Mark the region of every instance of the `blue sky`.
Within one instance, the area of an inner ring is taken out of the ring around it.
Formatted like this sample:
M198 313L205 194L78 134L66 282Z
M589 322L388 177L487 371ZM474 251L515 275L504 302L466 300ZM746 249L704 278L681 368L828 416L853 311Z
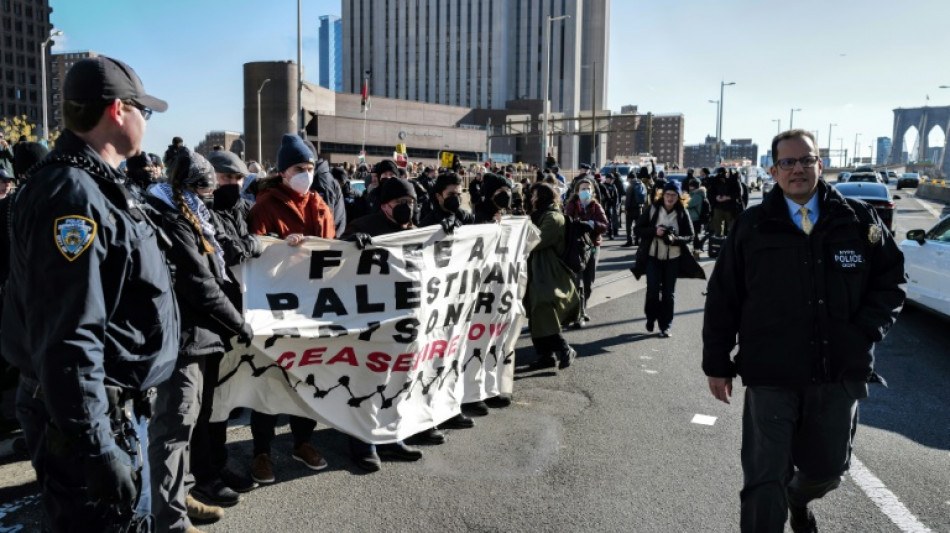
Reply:
M613 0L611 5L608 107L615 111L625 104L637 104L642 112L685 114L687 144L698 143L715 130L716 110L707 100L719 98L720 80L737 83L725 89L723 138L754 138L763 154L776 130L776 118L787 128L791 107L803 109L795 114L795 126L818 131L820 146L826 147L829 123L836 123L832 133L834 150L842 143L851 153L858 133L861 154L866 156L875 137L892 135L894 108L924 106L927 94L933 106L950 105L950 89L938 89L938 85L950 85L950 74L945 49L950 3L943 0L802 0L794 3L757 0ZM53 50L58 52L91 50L127 61L139 74L149 92L170 102L169 112L153 115L145 141L146 150L160 153L176 134L193 147L211 130L243 131L243 63L251 61L296 60L296 0L204 0L151 2L112 0L51 0L53 25L65 33ZM303 0L303 62L306 80L316 83L318 16L341 13L340 0Z

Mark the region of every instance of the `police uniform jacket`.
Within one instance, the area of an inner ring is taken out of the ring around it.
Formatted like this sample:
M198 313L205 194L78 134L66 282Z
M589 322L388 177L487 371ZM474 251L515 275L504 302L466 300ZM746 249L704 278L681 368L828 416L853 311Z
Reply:
M221 337L228 339L240 333L244 321L241 312L237 310L224 291L224 285L228 282L221 271L216 254L204 254L200 246L200 236L197 230L177 208L173 208L158 198L148 195L148 202L159 213L161 226L174 244L166 254L173 269L174 290L181 310L181 332L180 354L187 356L202 356L223 353L225 349Z
M166 380L173 368L179 341L179 315L171 285L169 269L160 250L154 226L138 208L131 207L121 174L102 160L84 141L68 130L58 138L55 150L46 157L50 162L71 158L72 163L58 162L39 168L19 191L13 208L10 276L4 294L2 353L29 379L38 380L53 424L64 434L73 437L80 453L97 453L113 442L107 413L108 405L103 384L140 391Z
M710 377L732 377L738 373L746 385L794 386L815 383L846 381L866 382L873 378L873 344L883 338L896 319L905 298L905 280L902 253L871 207L860 201L846 199L822 181L818 181L819 217L808 236L791 219L782 190L777 188L766 196L762 203L743 212L725 242L709 283L705 308L703 370ZM734 361L729 358L738 334L739 351Z

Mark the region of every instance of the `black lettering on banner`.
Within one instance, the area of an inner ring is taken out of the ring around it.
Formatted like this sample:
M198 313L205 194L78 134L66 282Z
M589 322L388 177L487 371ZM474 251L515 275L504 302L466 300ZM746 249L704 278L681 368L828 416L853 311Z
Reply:
M471 289L470 289L472 293L477 292L480 287L482 283L480 275L482 274L477 268L470 271L471 277Z
M347 310L334 289L330 287L323 287L318 293L312 315L313 318L322 318L327 312L332 313L338 316L343 316L348 314Z
M469 263L474 259L485 260L484 242L482 237L477 237L472 247L468 261Z
M371 274L371 268L373 264L379 267L379 274L388 275L390 272L389 261L390 255L388 251L384 249L366 249L361 252L357 270L357 275L366 275Z
M454 281L458 278L459 274L458 272L450 272L445 277L446 284L445 295L449 294L452 290L452 286Z
M309 279L323 279L325 270L331 267L337 267L341 265L342 250L322 250L320 251L312 251L310 264Z
M520 273L520 265L515 263L509 263L508 276L507 283L513 285L517 285Z
M467 271L463 271L461 276L459 289L457 294L462 295L466 293L467 287L468 273Z
M439 319L440 315L438 309L434 309L429 315L427 323L425 333L428 335L435 329Z
M292 293L274 293L265 295L269 306L273 314L274 318L279 320L284 318L283 311L289 311L296 310L299 305L298 297Z
M480 313L483 308L485 309L484 313L491 314L494 301L495 297L493 293L489 292L480 292L477 297L477 302L474 309L474 313Z
M463 311L464 303L459 303L455 304L449 304L446 309L446 313L445 320L442 327L448 327L459 323Z
M362 330L358 337L359 340L364 341L370 341L374 332L380 328L380 322L376 321L368 323L366 330Z
M489 272L483 281L485 284L494 282L495 283L504 284L504 278L500 263L495 263L491 265Z
M510 249L507 246L507 241L504 239L499 239L495 252L503 261L506 257Z
M422 252L423 248L423 243L412 243L403 245L402 249L405 262L405 267L407 271L420 271L420 265L423 260L423 256Z
M397 342L402 343L410 343L415 341L418 337L418 327L420 324L419 320L415 318L407 318L399 321L395 324L394 329L403 334L399 335L393 335L393 339Z
M449 267L452 251L453 240L444 240L442 241L437 241L434 246L434 258L436 266L440 268Z
M399 281L394 283L395 289L395 308L400 310L417 308L421 307L420 286L418 281L413 280L411 281Z
M441 282L439 278L431 278L427 284L427 290L428 296L426 300L427 304L432 304L438 297L439 289Z
M385 303L371 303L369 300L369 293L367 285L356 285L357 312L361 314L381 312L385 311Z
M510 311L512 306L513 295L510 291L506 291L502 293L500 300L501 304L498 309L498 313L502 314L506 314Z

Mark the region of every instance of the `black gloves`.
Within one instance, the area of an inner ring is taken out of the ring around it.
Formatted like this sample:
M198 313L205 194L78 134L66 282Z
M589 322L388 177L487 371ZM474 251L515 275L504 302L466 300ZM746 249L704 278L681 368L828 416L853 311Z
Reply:
M125 507L131 506L135 499L137 493L136 484L137 475L134 471L132 461L129 455L117 446L113 446L105 452L99 455L87 458L84 462L84 471L87 484L87 492L90 500L119 505Z
M249 234L243 238L244 243L247 253L249 257L258 257L262 254L263 250L262 244L258 236Z
M446 234L452 234L456 227L456 221L455 217L450 216L443 219L440 223L443 230Z
M250 347L252 340L254 336L254 332L251 326L246 322L244 322L241 327L241 331L237 336L237 341L242 344L246 347Z
M353 233L344 240L348 242L353 242L361 250L367 246L372 244L371 235L364 233Z

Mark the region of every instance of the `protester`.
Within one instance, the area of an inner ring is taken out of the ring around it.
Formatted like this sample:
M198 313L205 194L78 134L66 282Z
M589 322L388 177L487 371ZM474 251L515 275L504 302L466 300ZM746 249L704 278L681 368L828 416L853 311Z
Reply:
M718 238L723 238L729 233L736 218L741 209L741 187L737 178L728 174L725 168L720 167L711 182L708 192L712 209L711 233Z
M309 189L313 182L315 156L298 135L284 134L277 156L277 175L261 184L256 202L250 210L248 221L249 232L258 235L270 234L285 240L289 246L300 246L308 235L330 239L336 237L332 212L320 196ZM271 483L275 481L270 447L275 435L277 416L252 410L251 419L251 429L254 442L253 447L252 479L259 483ZM290 414L290 425L293 436L293 458L312 470L321 470L327 467L327 462L311 443L316 421Z
M603 235L608 229L608 220L595 194L593 182L588 178L581 178L573 183L575 191L565 208L565 215L573 217L585 222L591 227L594 249L583 271L577 275L575 282L580 296L580 312L578 318L574 323L574 327L583 327L585 323L590 321L590 317L587 313L587 302L590 298L597 265L599 249L602 243Z
M176 136L172 138L172 142L167 148L163 158L163 162L166 168L171 168L175 158L181 150L185 148L184 142L181 137Z
M139 451L146 446L147 390L168 379L179 347L179 321L169 273L159 247L164 239L141 210L127 201L119 166L123 159L139 153L150 114L167 110L167 103L147 94L139 78L127 64L104 56L77 61L67 72L62 89L65 128L54 149L19 191L12 212L10 276L4 290L2 353L20 372L17 410L43 499L43 529L52 532L77 531L146 530L152 499L149 484L136 481L148 478L149 464Z
M622 246L624 247L639 246L639 238L633 230L634 225L641 214L643 206L647 203L647 189L643 182L632 171L628 176L628 184L626 189L624 203L627 240Z
M757 205L742 213L727 240L709 282L703 324L703 370L714 398L729 404L734 376L740 375L745 385L741 455L743 474L740 526L742 532L782 532L790 513L790 528L796 532L817 532L816 519L807 504L838 487L849 468L858 422L858 402L868 396L868 382L881 381L874 371L874 348L893 326L902 307L906 289L903 254L873 208L863 202L847 199L819 178L823 168L814 134L804 130L790 130L777 135L771 143L775 165L769 170L779 188ZM731 357L738 340L740 356Z
M703 222L701 218L703 215L703 205L706 201L706 191L697 178L692 178L685 180L688 190L689 200L688 198L687 209L693 228L693 256L698 259L701 251L703 242L701 237Z
M14 178L18 185L22 184L27 178L27 171L46 156L49 151L43 144L36 142L27 142L23 141L15 144L13 148L14 157L13 166L13 172Z
M145 203L145 195L148 188L156 182L153 176L152 165L152 161L148 154L143 152L135 155L126 160L126 185L129 191L135 199L141 203Z
M424 227L439 224L447 233L451 233L454 229L463 225L476 223L474 217L470 212L461 208L461 190L462 180L455 172L446 172L439 176L431 187L432 195L435 204L430 212L421 222L420 226Z
M645 306L646 330L653 333L655 325L659 323L660 337L670 337L674 314L675 287L677 278L684 277L705 279L705 273L689 253L687 246L693 235L692 224L688 215L678 181L670 180L664 187L661 198L644 211L637 223L636 230L641 239L633 272L638 279L645 273L647 277L647 288Z
M204 157L184 148L176 155L167 184L158 184L149 189L148 202L159 213L161 226L173 243L166 254L175 271L174 288L181 314L181 341L175 366L170 379L159 386L149 427L149 456L152 469L151 482L154 495L153 508L157 529L161 531L186 531L192 528L191 520L214 521L223 515L221 508L196 502L190 495L195 479L190 472L192 442L203 401L211 403L212 394L202 392L206 383L203 376L207 362L217 364L226 349L221 337L238 337L241 342L250 343L254 332L224 293L223 286L228 282L223 249L215 237L217 232L205 200L213 200L212 193L216 184L214 170ZM207 417L198 432L206 432ZM198 449L207 450L203 443Z
M540 230L540 241L530 254L528 261L528 287L524 299L532 341L538 358L528 368L535 370L558 366L561 370L570 367L576 356L576 352L567 342L561 333L563 324L576 321L580 311L580 299L570 272L559 257L564 253L565 239L565 220L559 205L559 197L554 187L546 182L532 186L532 222Z
M314 155L314 179L309 189L320 195L320 196L331 210L333 216L335 233L337 235L341 234L347 223L347 218L344 198L340 185L333 177L330 171L329 162L317 156L317 152L313 144L308 140L304 140L304 143Z
M497 222L505 214L510 207L511 203L511 193L512 185L510 181L503 177L493 173L486 173L482 178L482 186L483 202L474 205L473 212L475 223L480 224Z

